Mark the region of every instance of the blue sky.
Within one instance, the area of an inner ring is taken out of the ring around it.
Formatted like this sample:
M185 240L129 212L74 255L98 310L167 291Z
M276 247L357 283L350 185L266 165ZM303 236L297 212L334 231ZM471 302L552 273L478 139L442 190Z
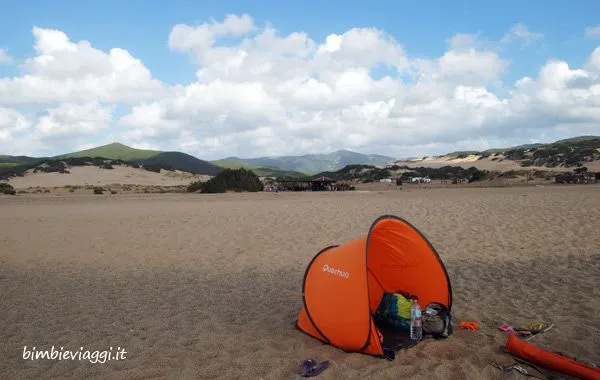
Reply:
M175 24L195 26L212 20L221 21L229 14L252 16L255 25L260 28L270 23L283 36L295 32L305 32L318 45L330 34L341 34L353 28L378 28L393 36L411 59L420 58L434 60L449 50L447 40L458 33L475 34L483 44L489 42L501 58L510 61L509 68L499 76L502 82L509 86L524 76L536 78L541 68L551 59L565 60L571 68L583 66L599 43L598 39L584 37L585 28L600 24L600 2L594 1L561 2L557 1L498 2L478 1L428 1L414 2L382 1L378 3L330 1L326 2L306 1L281 2L263 1L258 2L236 1L223 2L175 1L104 1L100 2L60 1L53 2L8 0L3 2L0 26L0 48L12 57L13 64L0 66L0 78L20 77L28 72L21 64L25 58L35 57L33 27L61 30L73 42L88 40L94 48L106 52L115 47L125 49L151 71L152 76L166 85L188 85L197 80L195 73L200 67L192 62L189 55L174 51L168 46L169 36ZM526 47L520 39L507 44L498 43L515 24L525 25L530 32L540 33L544 36ZM101 133L89 136L89 144L100 142L109 134L118 135L117 119L131 111L131 106L116 102L110 125ZM348 147L348 143L336 143L334 139L320 145L331 149ZM210 154L247 153L257 153L256 150L233 149L228 151L215 151ZM12 106L17 111L37 109L35 103ZM158 144L154 139L139 143L175 147L174 142ZM67 147L46 145L39 149L49 152ZM389 72L374 70L375 79ZM499 96L506 95L510 89L495 90ZM359 144L349 147L358 150L370 148ZM43 114L50 107L45 105L35 112ZM33 116L30 127L35 129L36 121ZM205 136L206 133L197 132L194 136ZM446 149L445 142L438 149ZM30 118L31 113L23 112Z
M0 25L0 47L6 48L15 57L26 57L33 54L31 28L35 26L64 30L73 40L90 40L97 47L105 50L116 46L124 48L140 59L161 79L172 84L189 82L194 77L194 68L189 65L186 57L170 52L166 43L171 27L177 23L196 24L211 19L221 20L226 14L250 14L258 24L271 23L283 34L299 31L308 32L314 40L322 41L329 33L341 33L353 27L378 27L393 35L411 55L433 57L440 55L446 48L445 40L456 33L480 33L487 38L499 40L513 24L523 23L533 30L544 32L546 42L532 49L524 49L517 45L511 46L505 55L514 61L508 78L513 79L526 75L533 75L549 57L567 58L578 67L586 58L596 41L583 38L583 27L600 23L600 1L510 1L496 2L465 0L455 1L424 1L414 2L384 1L368 4L362 1L287 1L284 6L279 1L260 1L250 5L248 1L144 1L138 0L122 1L114 0L90 2L74 1L20 1L8 0L3 2L3 21ZM16 69L1 68L0 74L15 73Z

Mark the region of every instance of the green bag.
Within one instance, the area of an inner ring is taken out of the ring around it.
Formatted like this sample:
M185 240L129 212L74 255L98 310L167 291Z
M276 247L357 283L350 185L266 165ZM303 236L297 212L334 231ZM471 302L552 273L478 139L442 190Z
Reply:
M385 292L377 309L375 317L380 321L390 326L402 329L408 330L410 329L411 315L410 311L412 303L411 299L397 293Z

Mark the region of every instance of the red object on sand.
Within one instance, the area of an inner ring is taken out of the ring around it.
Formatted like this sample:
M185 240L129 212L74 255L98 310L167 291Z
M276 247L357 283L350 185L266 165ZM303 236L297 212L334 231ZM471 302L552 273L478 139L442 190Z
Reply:
M461 321L459 325L460 328L471 330L479 330L479 326L477 322L475 321Z
M568 358L562 355L544 350L538 347L521 340L511 333L508 337L504 348L509 352L521 358L544 367L572 376L578 377L583 379L600 380L600 369L591 367Z

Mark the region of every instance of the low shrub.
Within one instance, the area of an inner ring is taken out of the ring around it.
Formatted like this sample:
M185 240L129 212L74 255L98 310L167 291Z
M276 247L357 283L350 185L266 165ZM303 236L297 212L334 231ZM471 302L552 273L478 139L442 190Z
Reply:
M11 185L7 183L0 183L0 194L12 195L16 195L16 192L12 185Z
M199 190L203 193L223 193L228 191L245 192L243 191L254 192L263 191L264 187L258 176L257 176L250 170L241 168L239 169L225 169L216 176L206 182L196 181L191 183L187 188L188 192L196 192Z

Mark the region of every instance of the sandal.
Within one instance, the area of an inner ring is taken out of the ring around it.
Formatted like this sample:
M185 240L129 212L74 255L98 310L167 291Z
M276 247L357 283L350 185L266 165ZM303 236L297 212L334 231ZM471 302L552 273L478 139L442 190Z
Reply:
M316 360L312 359L305 359L301 364L297 373L299 375L303 377L310 377L317 376L323 372L323 371L329 367L330 363L328 360L322 362L317 364Z
M520 332L528 332L533 335L549 331L553 326L553 324L540 322L541 323L535 323L524 325L522 325L517 328L515 328L515 331Z
M315 367L317 363L316 360L312 359L307 359L302 361L297 372L297 374L301 375L302 377L303 375L309 373L311 369Z

